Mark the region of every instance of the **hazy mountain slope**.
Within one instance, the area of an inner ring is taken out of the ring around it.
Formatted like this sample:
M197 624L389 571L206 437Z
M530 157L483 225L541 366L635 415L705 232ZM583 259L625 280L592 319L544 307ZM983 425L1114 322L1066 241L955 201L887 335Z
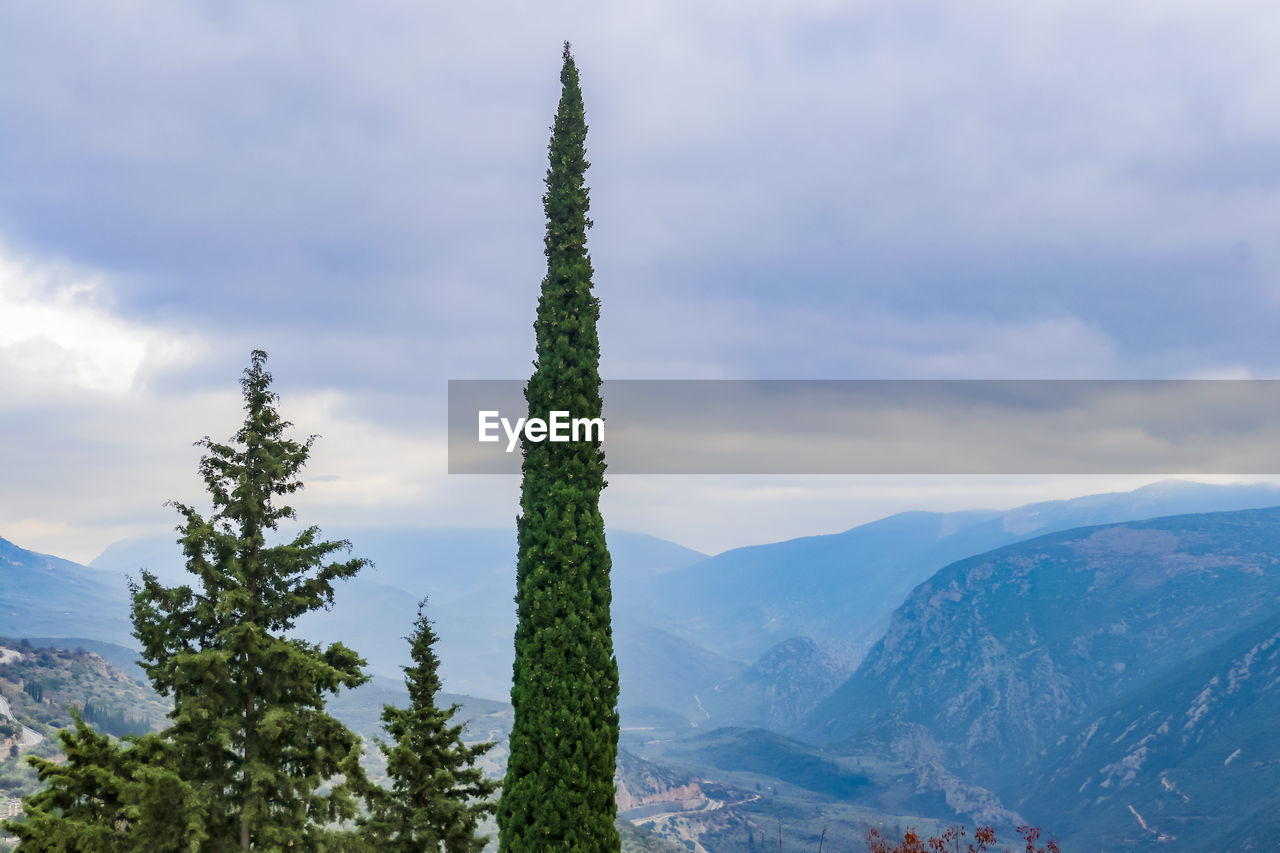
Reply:
M0 539L0 635L20 637L65 636L72 633L115 643L132 642L130 625L127 619L127 589L124 577L116 573L89 568L60 558L28 551L4 539Z
M728 680L743 669L743 664L708 651L674 634L628 619L621 619L614 625L614 642L621 680L619 706L625 722L630 724L631 718L657 710L675 713L698 724L707 718L707 710L701 703L708 687Z
M1280 488L1267 485L1215 485L1169 480L1132 491L1032 504L1011 510L949 513L905 512L839 533L731 550L658 578L653 586L665 609L661 625L731 658L754 660L775 644L794 636L805 636L846 654L851 664L887 629L889 616L913 588L951 562L1050 532L1082 526L1180 514L1255 508L1280 504Z
M892 627L846 683L812 713L802 730L825 742L846 742L875 725L918 726L941 748L944 764L978 784L995 789L1028 773L1074 722L1225 641L1238 627L1280 610L1280 508L1174 517L1056 533L954 563L917 588L894 616Z
M408 526L359 526L325 528L326 537L347 540L352 544L351 555L367 558L374 564L359 576L419 594L450 593L494 575L514 574L516 547L514 528L443 528ZM653 578L706 558L705 554L653 536L628 531L610 530L607 534L614 566L614 583L619 590L646 587ZM168 533L122 540L111 545L90 563L91 567L133 574L145 567L170 584L186 578L181 553L175 543L176 535Z
M340 639L365 657L372 673L398 680L401 667L409 663L407 642L419 599L428 597L428 615L436 625L442 678L450 691L499 698L509 693L515 619L514 591L516 546L514 530L395 527L359 527L326 529L326 536L350 540L352 554L370 559L374 565L338 586L333 610L308 614L298 623L299 634L318 643ZM632 613L651 615L650 584L663 574L706 557L701 553L655 537L623 531L609 531L608 536L614 566L615 616L620 625L627 624ZM651 633L631 631L620 636L624 644L634 638L636 646L619 646L619 657L632 663L636 675L628 680L627 694L665 697L674 693L682 707L690 706L703 678L697 665L690 665L689 656L716 659L687 640L657 641ZM190 581L172 534L116 542L92 562L95 567L134 574L145 567L172 585ZM709 678L718 679L742 665L725 662L708 670ZM699 679L693 684L679 678L683 671Z
M948 562L1009 540L1003 534L971 540L963 532L992 514L983 512L950 514L915 512L896 515L837 534L809 537L732 550L660 578L655 585L665 608L663 624L726 656L752 661L776 644L797 635L854 645L872 640L877 618L897 605L914 584Z
M701 661L740 661L743 668L794 636L809 636L842 667L851 665L888 624L888 615L918 581L947 562L1068 521L1152 513L1171 506L1248 504L1280 499L1280 489L1167 482L1128 493L1033 505L1004 513L907 513L837 534L732 551L714 558L653 537L616 530L608 533L614 561L615 617L618 626L643 625L679 635L680 642L656 633L629 630L617 647L624 669L624 701L662 695L666 711L706 720L698 702L734 673L732 665L689 665L675 650L680 646ZM305 636L318 641L342 638L365 656L372 671L393 679L407 660L403 636L408 633L417 601L426 594L440 639L442 674L450 688L475 695L504 696L508 686L514 602L514 530L398 527L357 527L327 530L328 535L351 540L353 554L370 558L375 565L340 587L333 611L309 615L300 626ZM57 606L0 617L0 629L14 634L100 637L131 644L122 580L116 589L67 601L62 594L75 586L56 583L40 601ZM173 533L115 543L92 563L110 578L148 568L169 583L187 582ZM773 666L772 683L756 682L760 696L812 691L823 688L811 664L798 661L796 672ZM716 722L778 725L778 714L749 712L723 717ZM100 631L81 627L105 623Z
M700 706L712 726L758 726L780 731L793 727L804 718L851 674L852 668L840 658L821 648L809 638L794 637L769 649L751 666L714 683L712 687L700 693Z

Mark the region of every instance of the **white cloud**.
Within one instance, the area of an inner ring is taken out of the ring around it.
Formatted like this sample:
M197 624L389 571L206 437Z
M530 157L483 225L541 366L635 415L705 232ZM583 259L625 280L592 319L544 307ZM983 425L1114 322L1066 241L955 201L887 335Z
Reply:
M40 392L41 396L60 391L123 393L133 389L145 365L164 367L196 359L204 348L198 337L126 319L113 311L107 278L100 273L63 263L35 260L12 253L0 244L0 366L0 388L6 391Z

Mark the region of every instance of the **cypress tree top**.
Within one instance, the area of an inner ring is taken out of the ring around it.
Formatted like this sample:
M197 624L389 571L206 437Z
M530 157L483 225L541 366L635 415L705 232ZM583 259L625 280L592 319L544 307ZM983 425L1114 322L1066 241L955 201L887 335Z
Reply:
M553 407L565 408L576 417L598 417L600 412L599 343L596 329L600 301L592 294L592 266L586 247L586 232L592 223L588 217L589 201L584 176L589 164L585 157L586 126L578 72L566 41L561 76L562 92L549 145L549 164L543 201L547 222L543 248L549 267L542 284L535 325L537 351L536 369L526 392L530 416L546 418Z
M562 443L525 443L518 538L516 658L513 671L512 702L515 712L507 774L498 812L502 851L619 851L613 781L618 740L618 673L611 643L609 561L599 503L606 468L599 441ZM547 221L544 249L548 264L537 309L535 370L526 389L529 417L547 418L552 410L569 411L573 417L599 418L601 410L597 324L600 303L592 292L592 269L586 246L588 195L584 181L586 128L578 72L566 42L561 73L562 92L551 137L544 203Z

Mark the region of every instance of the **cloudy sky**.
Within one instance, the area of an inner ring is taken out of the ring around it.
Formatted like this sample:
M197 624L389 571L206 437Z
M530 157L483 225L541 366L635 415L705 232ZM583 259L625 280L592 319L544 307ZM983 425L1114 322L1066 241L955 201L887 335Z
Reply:
M166 499L198 500L196 438L228 436L240 419L237 378L254 347L268 350L285 414L305 433L320 433L299 512L307 522L510 525L519 487L513 478L445 474L445 380L527 376L534 346L531 325L542 271L540 194L563 40L572 40L587 103L595 267L606 378L1075 378L1280 377L1280 108L1280 20L1267 2L910 2L429 4L403 1L282 3L14 0L0 9L0 535L31 548L87 561L116 539L173 526ZM1150 477L616 477L605 494L606 521L708 550L846 527L903 508L995 507L1139 484Z

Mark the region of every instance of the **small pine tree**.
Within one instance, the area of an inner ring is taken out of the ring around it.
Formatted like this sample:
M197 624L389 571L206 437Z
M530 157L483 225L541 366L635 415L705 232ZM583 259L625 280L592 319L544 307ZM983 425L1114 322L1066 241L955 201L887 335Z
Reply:
M71 850L86 853L193 853L202 849L205 819L195 791L171 769L175 758L170 747L154 734L121 744L93 730L74 709L75 729L58 733L66 759L61 763L31 755L29 759L45 789L24 799L24 820L4 823L3 828L18 837L20 853L64 853Z
M410 643L413 664L404 669L411 704L406 708L385 705L381 717L392 744L380 742L393 788L372 800L369 817L362 821L362 834L373 849L395 853L420 853L424 851L445 851L449 853L479 853L488 841L475 833L482 816L493 813L497 805L489 799L499 785L485 778L474 762L494 745L490 742L467 746L462 739L463 726L449 723L461 706L440 709L436 703L440 688L437 657L433 649L437 637L424 613L426 601L420 603Z

